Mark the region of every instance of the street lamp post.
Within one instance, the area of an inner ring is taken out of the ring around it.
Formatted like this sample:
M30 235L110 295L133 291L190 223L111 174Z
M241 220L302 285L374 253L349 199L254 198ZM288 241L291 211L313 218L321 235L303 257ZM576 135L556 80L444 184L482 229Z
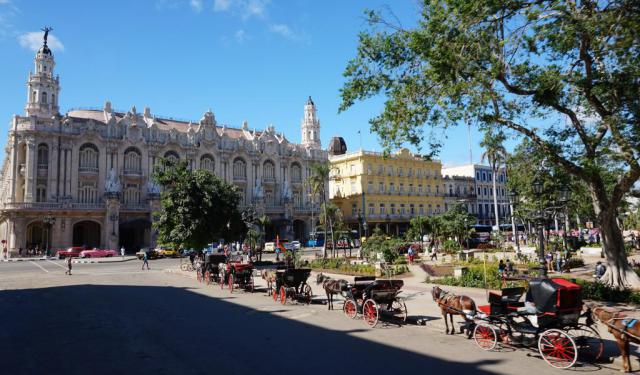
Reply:
M358 232L359 240L361 240L362 236L362 232L363 218L361 210L358 210L357 218L358 224Z
M560 191L559 202L563 209L564 218L565 222L563 233L563 240L564 250L568 250L567 236L568 224L568 205L570 197L570 191L568 185L563 185Z
M471 250L470 247L469 230L469 226L468 221L469 221L468 217L466 217L464 218L465 226L465 236L466 240L467 250Z
M110 219L112 222L112 236L114 236L116 235L115 230L115 224L118 220L119 219L118 215L114 213L110 215Z
M512 222L514 230L514 240L516 244L516 256L520 256L521 249L520 249L518 225L515 220L515 211L519 203L519 195L516 189L512 188L509 195L511 202L511 208Z
M48 216L43 217L43 223L46 225L47 229L46 241L45 252L45 256L49 256L50 250L51 234L53 225L55 222L56 218L50 215L46 215Z
M533 183L533 190L535 195L538 200L538 213L537 217L538 231L539 255L540 271L540 276L546 279L547 275L547 269L545 261L544 244L544 213L542 205L542 198L544 190L543 182L540 178L536 178Z

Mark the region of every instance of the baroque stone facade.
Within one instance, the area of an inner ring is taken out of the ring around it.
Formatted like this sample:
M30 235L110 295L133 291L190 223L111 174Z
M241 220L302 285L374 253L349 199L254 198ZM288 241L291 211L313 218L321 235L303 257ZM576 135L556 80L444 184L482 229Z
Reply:
M275 237L304 240L308 232L312 210L311 197L305 183L312 164L327 161L327 153L320 148L320 127L315 105L310 97L305 106L301 126L302 144L292 143L271 124L263 131L252 130L245 121L239 129L218 123L212 111L207 111L198 122L181 121L154 116L148 107L139 113L134 106L128 111L115 111L108 100L101 110L71 110L61 116L58 105L60 81L54 74L55 59L45 43L35 56L35 71L29 74L27 103L24 116L14 115L9 133L4 164L1 171L0 208L0 237L7 239L10 251L33 246L56 248L83 246L118 248L123 245L130 251L155 244L155 235L152 226L155 211L159 210L159 190L150 177L160 158L187 159L191 167L209 170L239 188L243 197L242 206L254 206L258 214L266 214L272 220L267 232L267 240Z

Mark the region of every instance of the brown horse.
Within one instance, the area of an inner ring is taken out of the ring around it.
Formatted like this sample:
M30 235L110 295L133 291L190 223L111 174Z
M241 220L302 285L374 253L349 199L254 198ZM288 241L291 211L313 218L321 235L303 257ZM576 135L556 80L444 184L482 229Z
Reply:
M271 295L273 291L272 290L274 283L275 285L276 279L276 269L264 269L261 271L261 275L262 279L266 281L267 285L268 291L267 290L268 295Z
M322 284L323 289L324 289L327 296L328 306L328 310L333 310L333 296L342 292L349 282L343 279L333 279L328 276L324 275L321 273L317 275L316 281L318 285Z
M467 336L470 338L472 334L473 320L473 316L475 316L477 311L475 302L469 296L458 296L452 293L443 290L437 286L434 286L432 290L432 298L439 306L443 315L446 327L445 333L454 335L455 331L453 320L453 315L461 315L467 323L459 329L462 334L466 328L467 330ZM447 321L447 315L449 316L451 323L451 330L449 333L449 325Z
M591 319L604 323L607 327L609 332L615 337L617 345L621 353L623 367L622 372L631 372L630 350L629 345L631 341L640 345L640 317L636 318L631 317L619 310L602 307L588 307L587 314Z

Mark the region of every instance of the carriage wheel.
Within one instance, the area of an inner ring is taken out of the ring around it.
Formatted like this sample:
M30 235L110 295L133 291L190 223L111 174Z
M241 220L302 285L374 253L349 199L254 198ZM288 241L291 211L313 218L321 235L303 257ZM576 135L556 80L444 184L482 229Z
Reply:
M376 302L371 299L369 299L364 302L363 307L363 318L366 324L373 328L377 325L379 318L379 308Z
M406 322L407 316L408 311L405 303L403 299L398 297L392 302L391 306L391 310L394 315L394 317L402 321L402 322Z
M355 303L352 299L347 299L344 303L343 307L343 311L348 318L355 319L357 316L357 307Z
M479 324L474 327L473 336L474 340L477 346L484 350L488 351L492 350L496 347L498 339L498 335L495 328L489 325L483 324Z
M204 275L204 279L207 285L209 285L211 282L211 273L208 271L206 271Z
M604 342L597 330L592 327L584 326L579 326L566 329L566 331L574 340L577 346L579 359L583 360L586 362L597 362L601 357L604 350Z
M286 290L284 286L281 286L279 295L281 304L285 305L287 297L286 292Z
M538 339L538 349L541 355L546 362L553 367L562 369L572 367L576 362L578 355L577 347L575 342L572 337L565 332L555 329L550 329L543 332Z
M312 300L313 295L311 286L307 284L305 284L303 288L303 295L304 301L306 304L310 304Z
M228 277L228 284L230 293L233 293L234 285L234 276L233 274L229 274Z
M274 284L271 290L271 295L275 303L276 302L277 302L279 297L279 293L278 292L277 287L274 282Z
M202 282L202 276L201 271L199 268L197 271L197 280L198 282Z

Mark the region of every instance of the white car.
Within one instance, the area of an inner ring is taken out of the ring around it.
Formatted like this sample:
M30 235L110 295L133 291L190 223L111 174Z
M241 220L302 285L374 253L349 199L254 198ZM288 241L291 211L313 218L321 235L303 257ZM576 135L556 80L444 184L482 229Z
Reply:
M301 243L298 241L292 241L290 244L294 250L300 250L301 248Z
M266 242L265 245L264 252L275 252L275 243L273 242Z

